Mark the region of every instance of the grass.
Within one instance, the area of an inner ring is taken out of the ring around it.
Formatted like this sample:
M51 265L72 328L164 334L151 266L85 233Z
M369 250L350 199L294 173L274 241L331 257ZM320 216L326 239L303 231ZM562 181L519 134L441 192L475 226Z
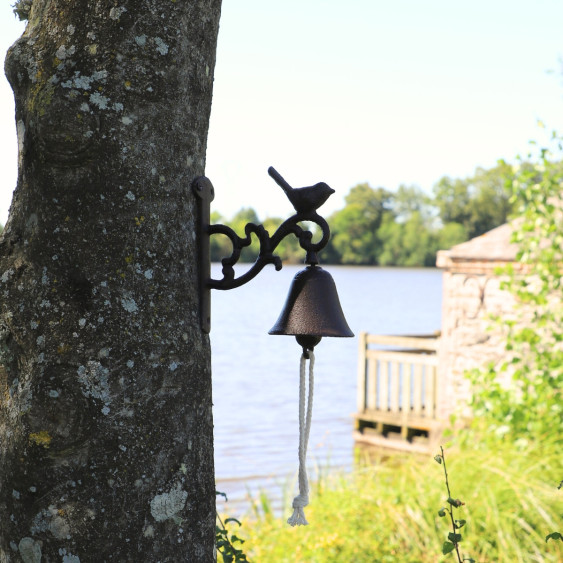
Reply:
M310 526L292 528L285 523L287 516L276 518L270 510L258 519L245 520L238 534L247 540L243 547L251 562L304 563L372 563L376 562L423 563L456 560L453 554L442 556L441 547L449 532L447 521L437 515L447 498L442 468L431 457L396 457L375 465L358 469L351 474L323 478L321 486L312 488L311 503L305 510ZM511 444L499 445L495 450L475 451L467 448L446 450L449 478L453 496L465 502L455 516L468 522L463 529L462 556L483 562L563 562L563 541L545 541L546 534L563 530L563 492L556 489L563 476L563 467L560 440L536 442L519 451ZM268 504L262 497L260 505Z

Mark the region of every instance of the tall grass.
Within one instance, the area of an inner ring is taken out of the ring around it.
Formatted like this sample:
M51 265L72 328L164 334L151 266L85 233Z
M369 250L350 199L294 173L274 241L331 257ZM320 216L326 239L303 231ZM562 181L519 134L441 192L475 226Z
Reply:
M447 522L438 516L438 510L445 505L447 496L442 471L432 458L396 456L376 465L357 469L352 474L336 476L312 492L311 504L305 509L310 526L291 528L285 522L285 518L275 518L270 511L257 520L245 521L240 533L246 538L245 550L252 563L327 563L331 562L354 563L394 562L417 563L454 561L453 554L442 556L441 547L448 534ZM466 503L458 512L458 517L467 520L461 546L462 556L483 562L563 562L563 541L544 542L546 534L563 529L563 494L556 488L563 477L563 466L559 442L554 440L530 445L519 451L512 444L500 445L493 450L476 451L466 448L447 451L449 476L453 494Z

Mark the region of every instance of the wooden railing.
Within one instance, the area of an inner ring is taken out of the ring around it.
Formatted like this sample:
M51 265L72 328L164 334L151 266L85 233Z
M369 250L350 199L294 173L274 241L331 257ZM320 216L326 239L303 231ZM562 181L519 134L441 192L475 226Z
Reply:
M359 339L359 352L357 412L358 430L369 425L384 433L384 427L399 427L401 436L408 439L410 430L429 431L436 417L437 395L437 376L439 336L392 336L361 333Z

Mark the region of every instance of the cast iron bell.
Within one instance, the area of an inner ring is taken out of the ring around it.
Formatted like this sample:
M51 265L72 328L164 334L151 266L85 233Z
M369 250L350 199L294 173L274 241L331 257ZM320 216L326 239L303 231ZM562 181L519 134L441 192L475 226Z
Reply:
M338 296L335 283L331 275L319 266L313 265L298 272L292 282L287 299L278 320L268 333L272 335L294 335L304 350L312 350L320 341L323 336L334 337L354 337L353 333L349 327L343 313Z

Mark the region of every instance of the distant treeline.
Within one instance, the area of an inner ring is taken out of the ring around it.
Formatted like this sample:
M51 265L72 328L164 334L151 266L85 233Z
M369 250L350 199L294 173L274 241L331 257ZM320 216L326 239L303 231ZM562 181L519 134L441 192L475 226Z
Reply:
M331 231L331 239L320 256L322 262L332 264L398 266L434 266L437 252L482 234L506 222L511 212L510 189L514 176L513 166L501 161L492 169L477 168L473 176L463 179L441 178L434 186L432 196L417 187L401 185L394 193L382 187L372 188L367 182L353 187L345 198L345 206L327 218ZM212 214L212 223L228 223L239 235L244 236L244 227L248 222L261 223L271 235L284 219L271 217L261 221L252 208L243 208L229 221L216 212ZM303 262L304 254L294 236L288 236L275 252L286 262ZM229 240L224 235L213 235L211 239L211 261L217 261L232 254ZM255 260L259 250L258 240L253 240L253 244L242 252L241 261L250 262Z

